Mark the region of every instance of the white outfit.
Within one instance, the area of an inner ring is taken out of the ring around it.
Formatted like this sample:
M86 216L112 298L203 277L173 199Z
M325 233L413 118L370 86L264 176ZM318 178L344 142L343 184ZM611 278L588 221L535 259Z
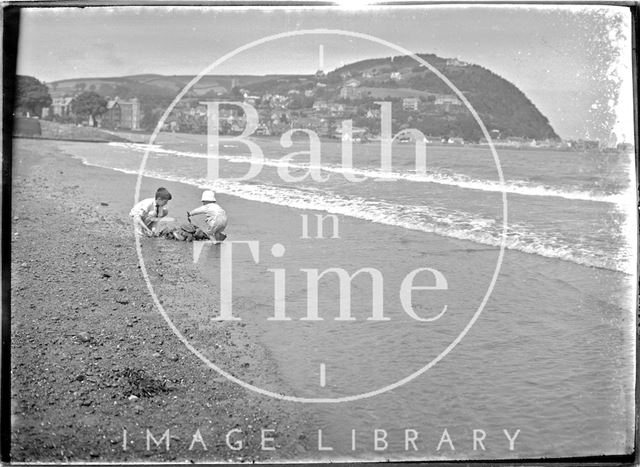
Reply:
M205 231L209 237L214 238L217 233L222 233L227 225L227 215L223 208L214 202L203 205L189 212L192 216L201 214L205 214L205 222L207 226Z
M137 203L131 210L129 214L131 218L135 220L138 216L146 226L152 230L156 226L160 218L165 217L168 213L168 208L165 206L160 206L156 204L155 198L148 198ZM143 235L145 234L139 225L136 225L136 230Z

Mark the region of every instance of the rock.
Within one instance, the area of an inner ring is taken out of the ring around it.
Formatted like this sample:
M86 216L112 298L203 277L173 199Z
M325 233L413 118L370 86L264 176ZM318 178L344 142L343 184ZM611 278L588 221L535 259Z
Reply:
M135 401L139 399L137 396L132 394L128 398L128 400L133 401Z
M89 333L87 332L78 332L77 335L78 339L83 342L88 342L92 339Z
M109 204L105 202L100 202L100 205L103 206L109 206Z
M80 374L76 376L75 380L78 381L83 381L85 378L85 376L81 374Z

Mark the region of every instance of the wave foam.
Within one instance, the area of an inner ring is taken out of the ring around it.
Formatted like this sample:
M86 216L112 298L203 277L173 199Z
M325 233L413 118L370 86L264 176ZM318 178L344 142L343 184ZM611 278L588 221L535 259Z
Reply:
M144 176L168 181L188 184L203 189L211 189L248 200L306 210L314 210L356 218L372 222L425 232L496 247L501 245L503 234L502 224L493 219L477 217L465 212L436 207L394 204L383 201L356 197L350 198L322 190L292 188L254 183L248 184L223 180L212 181L202 178L189 178L145 170ZM507 229L504 241L505 248L531 254L568 261L589 266L615 270L631 274L635 271L632 262L612 259L606 253L572 245L560 238L547 234L533 232L533 228L525 225L511 224ZM92 163L82 158L84 164L113 170L138 176L138 170L109 167Z
M326 172L348 175L370 179L380 179L455 186L460 188L491 192L503 192L525 196L534 196L557 197L574 200L620 204L625 200L623 194L598 194L586 191L570 190L535 184L521 180L508 180L504 185L498 181L488 180L477 180L462 174L455 174L433 171L424 174L408 172L387 172L379 170L337 166L331 165L314 166L309 164L285 162L278 159L264 158L262 165L277 168L287 168L304 170L313 169L319 169ZM157 155L163 154L168 155L205 159L213 157L233 163L247 164L252 162L252 158L248 156L234 155L224 155L212 156L202 153L173 150L154 145L131 143L109 143L110 145L127 148L139 152L150 151Z

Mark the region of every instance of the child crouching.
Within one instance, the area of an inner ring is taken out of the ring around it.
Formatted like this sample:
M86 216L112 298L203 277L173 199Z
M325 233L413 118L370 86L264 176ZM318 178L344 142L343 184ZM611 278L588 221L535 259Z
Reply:
M214 243L218 243L224 240L226 236L223 232L227 225L227 216L225 210L216 203L215 194L213 191L207 190L203 192L201 199L203 205L186 213L189 220L193 216L204 214L205 218L206 227L202 228L213 241L214 239Z
M151 237L155 235L157 226L161 218L167 216L168 212L167 204L173 197L166 188L161 187L157 190L154 198L148 198L141 201L134 205L129 214L132 218L138 235L145 235Z

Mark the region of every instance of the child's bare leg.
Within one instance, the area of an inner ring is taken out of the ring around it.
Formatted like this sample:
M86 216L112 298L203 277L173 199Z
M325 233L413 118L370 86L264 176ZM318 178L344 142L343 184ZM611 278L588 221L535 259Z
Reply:
M218 239L219 234L220 230L219 226L215 226L207 232L210 239L213 244L217 244L221 243Z

